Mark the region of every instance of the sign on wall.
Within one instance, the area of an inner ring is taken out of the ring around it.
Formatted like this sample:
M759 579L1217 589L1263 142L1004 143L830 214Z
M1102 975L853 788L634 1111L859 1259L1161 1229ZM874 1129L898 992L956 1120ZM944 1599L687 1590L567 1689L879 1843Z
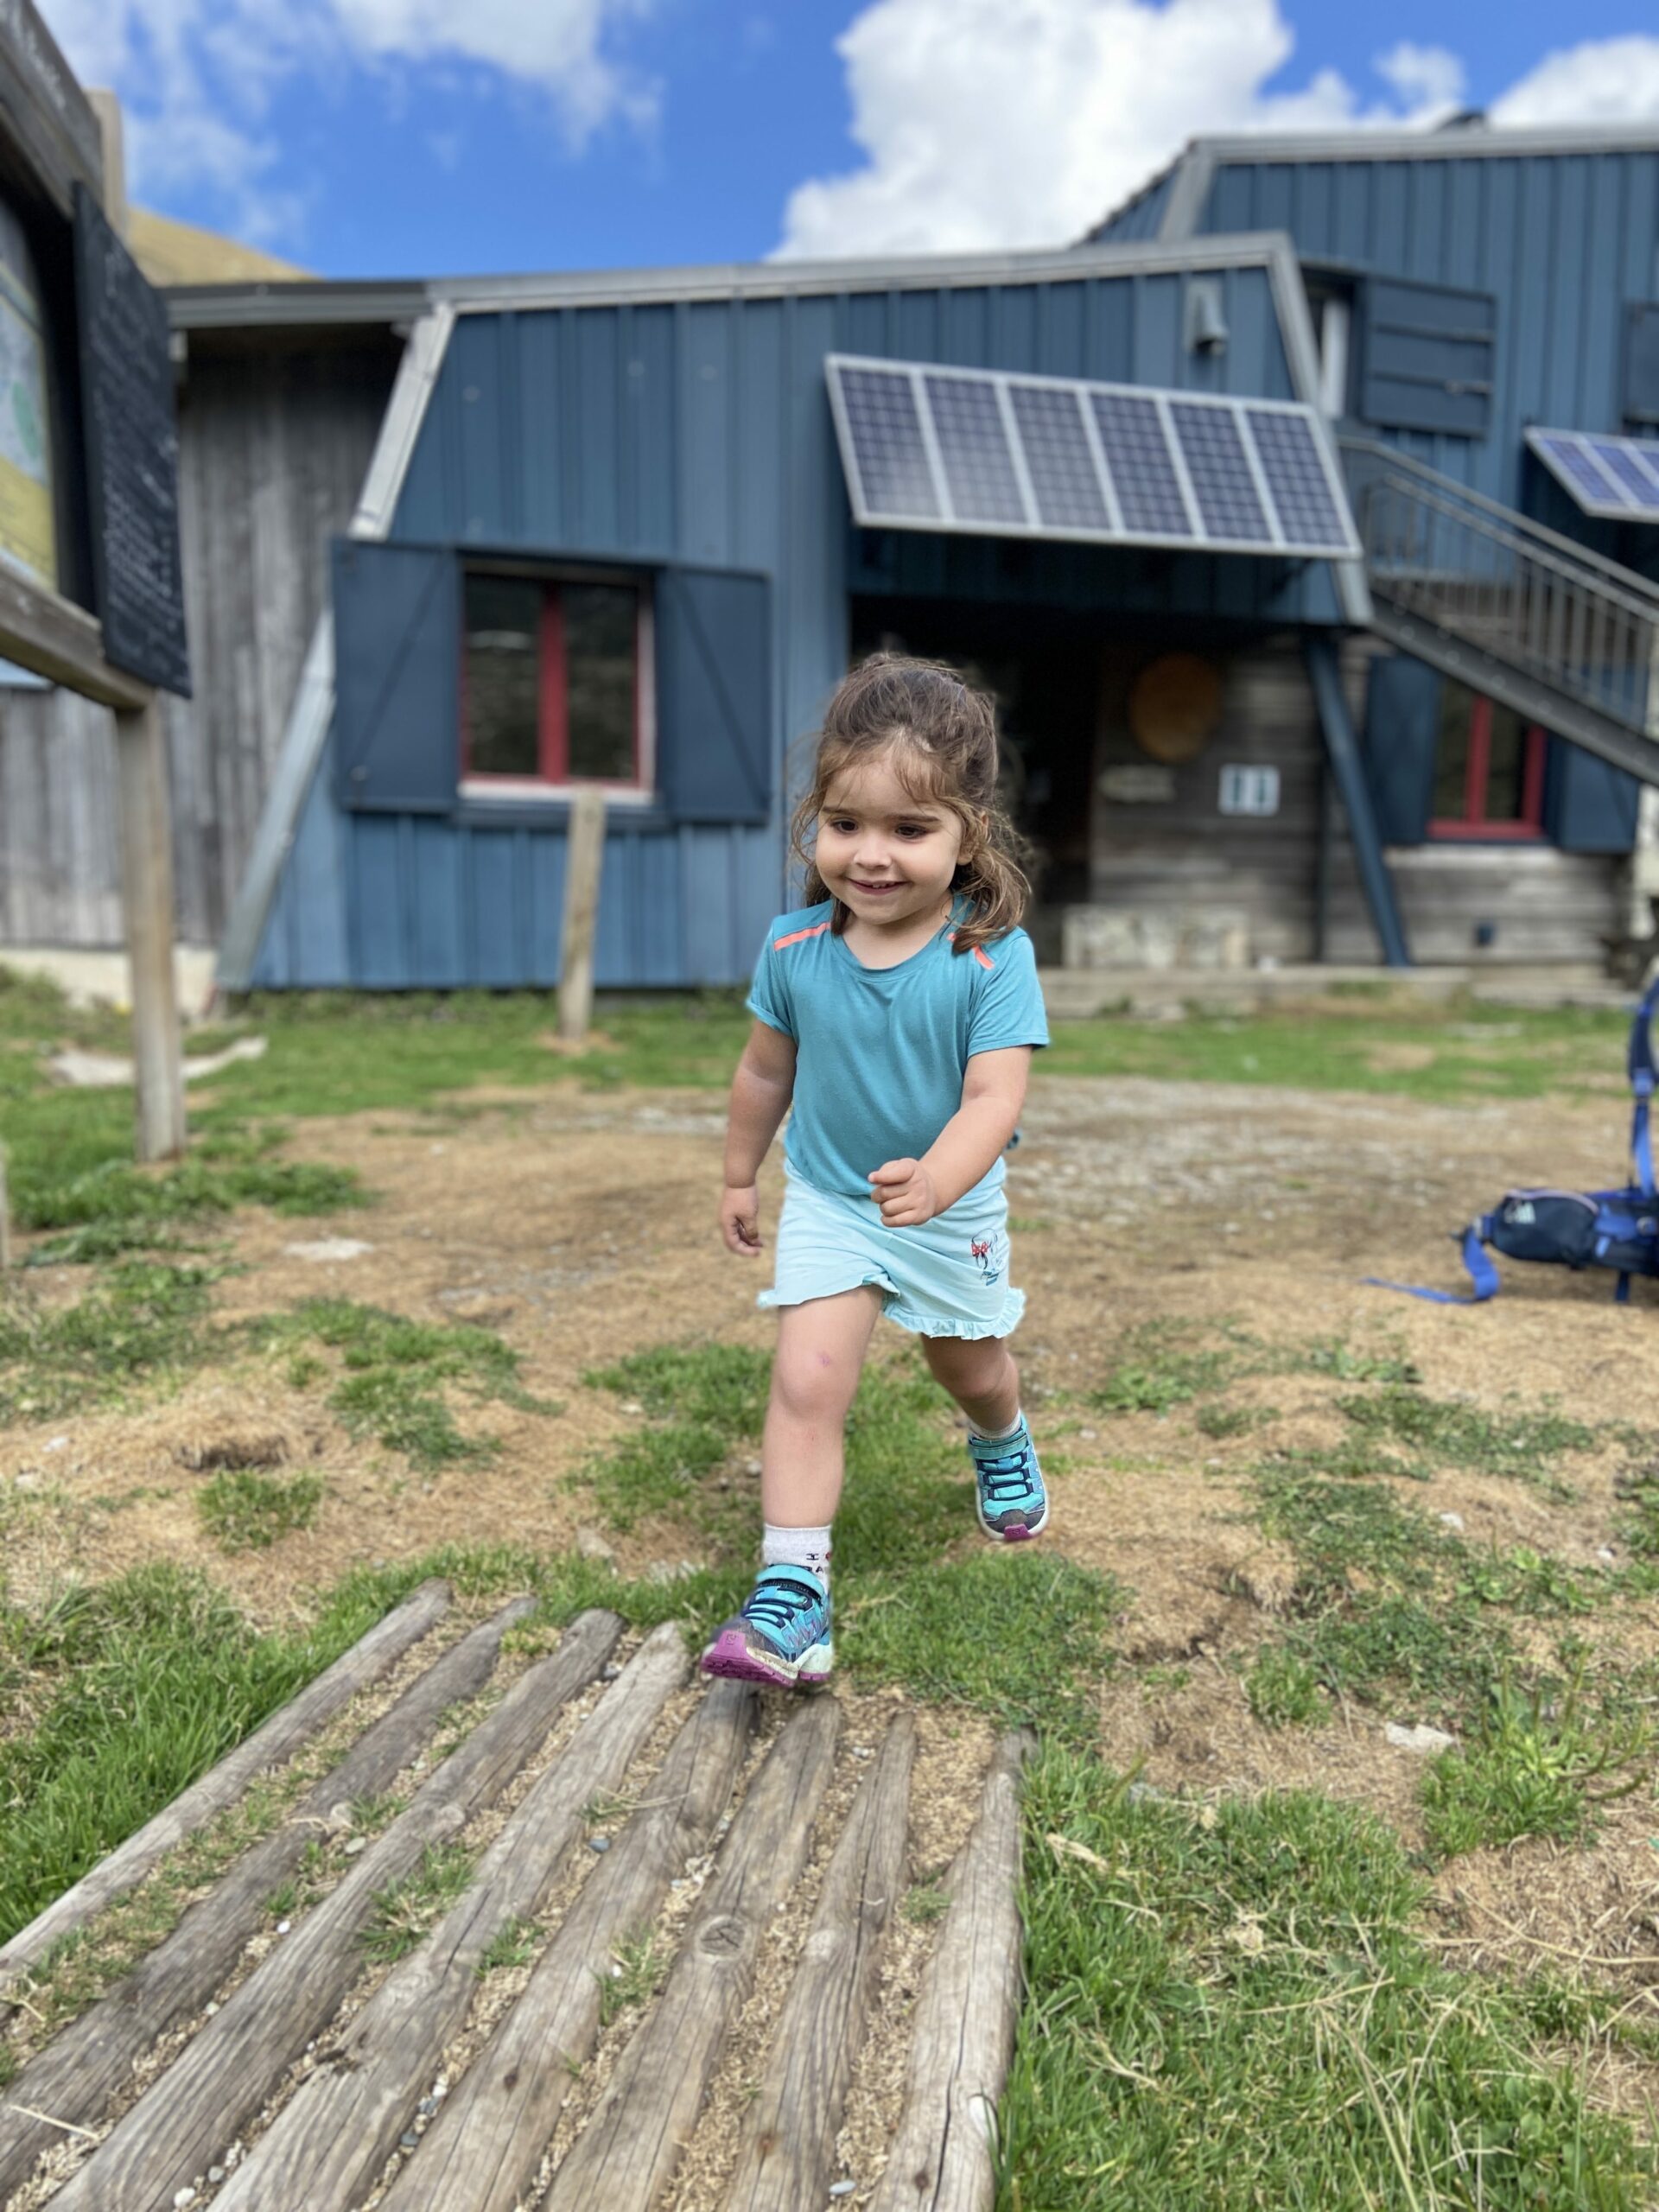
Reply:
M1230 764L1221 767L1218 796L1218 811L1226 816L1273 817L1280 810L1281 776L1277 766Z
M0 204L0 557L56 589L58 575L45 334L35 268L21 225L10 209Z
M74 196L77 303L95 597L105 657L116 668L188 697L190 682L184 613L178 505L178 448L166 310L86 187L77 183Z

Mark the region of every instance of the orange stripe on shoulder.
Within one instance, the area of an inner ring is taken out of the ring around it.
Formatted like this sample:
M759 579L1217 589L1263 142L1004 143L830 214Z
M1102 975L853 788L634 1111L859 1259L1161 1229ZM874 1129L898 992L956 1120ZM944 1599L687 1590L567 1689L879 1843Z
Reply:
M788 934L772 941L772 949L777 950L813 938L830 929L831 924L826 922Z
M993 970L995 963L982 947L975 946L972 950L974 957L980 965L988 970ZM957 933L954 928L946 931L947 940L953 943Z

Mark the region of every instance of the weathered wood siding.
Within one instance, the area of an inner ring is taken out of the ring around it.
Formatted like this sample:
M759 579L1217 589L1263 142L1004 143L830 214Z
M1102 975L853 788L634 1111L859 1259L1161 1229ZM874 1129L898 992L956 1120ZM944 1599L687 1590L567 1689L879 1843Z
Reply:
M1318 815L1322 747L1313 700L1297 638L1282 632L1215 659L1224 677L1223 712L1217 734L1198 758L1173 770L1174 797L1167 803L1123 803L1103 796L1098 779L1113 766L1149 765L1130 734L1128 697L1139 669L1166 647L1110 646L1104 650L1091 817L1090 901L1104 907L1172 917L1205 909L1236 911L1247 923L1249 955L1301 961L1313 957ZM1217 804L1221 766L1271 764L1281 771L1281 810L1271 817L1224 817Z
M1546 843L1489 844L1446 842L1389 849L1387 855L1411 955L1418 963L1601 962L1604 936L1618 931L1621 861L1615 857L1567 853ZM1344 839L1333 865L1327 958L1340 964L1372 963L1379 955ZM1478 942L1482 925L1490 925L1490 943Z
M272 762L327 582L326 542L348 522L377 434L396 360L396 346L381 338L287 347L264 333L258 345L195 342L180 397L181 516L187 607L195 697L164 702L172 786L178 938L208 946L218 942L256 826ZM122 937L113 727L109 714L67 692L0 690L0 944L86 947L117 945Z

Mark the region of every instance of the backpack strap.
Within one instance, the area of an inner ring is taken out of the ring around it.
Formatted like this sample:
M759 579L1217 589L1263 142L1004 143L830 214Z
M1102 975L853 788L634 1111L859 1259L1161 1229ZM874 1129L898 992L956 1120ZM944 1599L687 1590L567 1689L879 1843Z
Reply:
M1463 1262L1472 1283L1471 1294L1459 1294L1427 1287L1405 1285L1377 1278L1364 1278L1369 1286L1386 1288L1441 1305L1471 1305L1487 1301L1497 1294L1501 1285L1497 1272L1484 1246L1492 1231L1493 1217L1490 1215L1479 1217L1452 1240L1459 1244Z
M1638 1186L1643 1196L1651 1198L1656 1195L1649 1107L1659 1077L1656 1064L1652 1031L1652 1016L1659 1000L1659 981L1657 977L1641 999L1633 1018L1628 1046L1627 1066L1634 1102L1631 1138L1631 1152Z

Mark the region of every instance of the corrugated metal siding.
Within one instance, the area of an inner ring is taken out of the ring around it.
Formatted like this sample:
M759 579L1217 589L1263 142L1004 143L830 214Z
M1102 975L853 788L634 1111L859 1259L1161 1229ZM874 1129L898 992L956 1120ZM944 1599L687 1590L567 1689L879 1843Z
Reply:
M1090 234L1086 243L1122 245L1156 239L1166 206L1173 183L1175 172L1173 168L1151 181Z
M1621 353L1628 306L1659 294L1659 156L1650 152L1432 156L1418 159L1230 162L1218 165L1198 227L1207 235L1278 229L1289 232L1301 255L1421 281L1491 291L1499 303L1492 430L1484 440L1389 432L1393 441L1433 467L1510 505L1523 508L1596 543L1598 529L1562 502L1546 505L1540 474L1526 463L1521 432L1529 422L1613 431L1620 426Z
M835 351L1289 397L1293 386L1265 267L1223 271L1230 343L1220 355L1193 355L1182 344L1184 274L1135 273L997 284L466 313L459 320L394 518L393 537L535 555L696 563L765 571L774 578L776 781L786 785L788 744L810 729L846 664L851 528L823 382L823 357ZM326 763L310 797L257 966L260 982L383 987L556 981L563 830L485 830L467 823L336 815ZM760 930L784 899L782 830L689 830L626 824L609 836L600 930L598 981L609 985L732 982L747 976ZM1246 560L1096 558L1086 549L1039 548L1031 570L1057 598L1122 609L1337 620L1327 573ZM903 556L949 563L960 588L1011 596L994 547L917 537Z

